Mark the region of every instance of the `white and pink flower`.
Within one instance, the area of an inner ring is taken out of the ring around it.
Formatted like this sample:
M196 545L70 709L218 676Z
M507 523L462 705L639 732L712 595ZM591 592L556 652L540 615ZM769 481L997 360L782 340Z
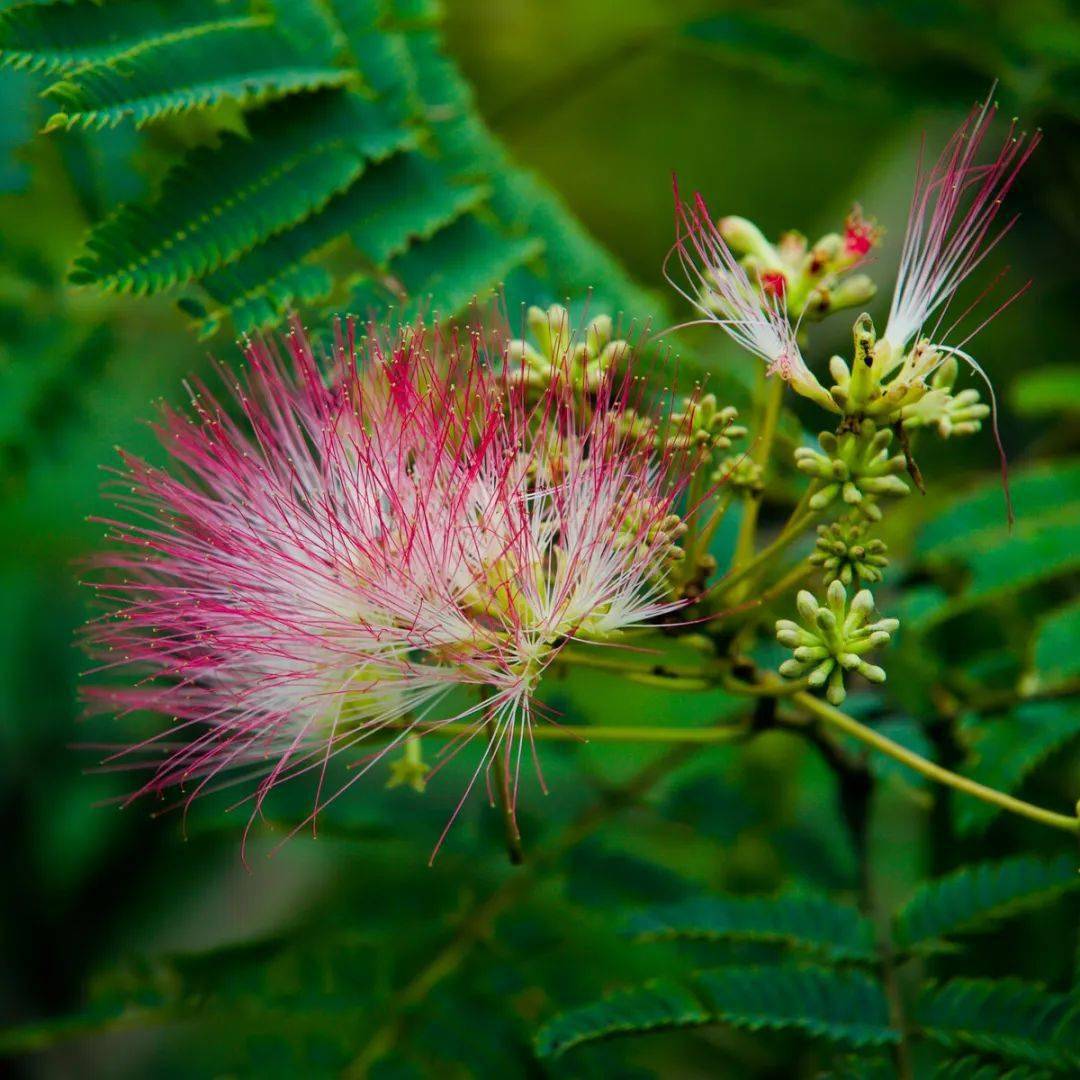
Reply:
M607 641L674 610L667 575L671 516L680 488L672 463L623 436L630 382L607 381L583 410L567 380L558 380L533 404L505 373L491 369L478 333L462 342L409 327L389 342L373 332L358 345L349 326L322 363L298 327L280 347L265 342L248 347L246 373L232 382L230 403L197 385L190 414L166 409L157 430L174 466L166 471L127 456L117 484L121 518L111 523L116 549L101 560L106 579L97 586L109 608L88 634L104 668L129 670L135 679L124 687L95 686L87 693L106 711L147 710L170 718L161 732L111 759L150 770L133 797L183 787L185 803L207 790L249 781L255 813L275 784L306 774L315 784L311 823L324 806L412 733L463 720L484 744L474 781L500 746L510 749L516 775L531 730L533 693L541 674L571 640ZM330 789L328 762L339 753L360 756L348 780ZM473 702L450 704L449 692L462 686L485 690Z

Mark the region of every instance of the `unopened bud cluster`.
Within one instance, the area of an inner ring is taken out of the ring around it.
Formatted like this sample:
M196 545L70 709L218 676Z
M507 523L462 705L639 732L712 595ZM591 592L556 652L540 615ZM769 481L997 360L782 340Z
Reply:
M805 678L809 686L815 688L827 686L826 697L833 704L841 704L847 696L845 677L848 672L857 672L870 681L880 683L885 681L886 673L881 667L868 663L864 655L888 643L899 622L892 618L872 620L875 604L871 592L866 589L857 592L849 604L845 586L835 579L828 588L824 605L807 590L800 591L797 598L799 621L779 620L776 624L777 641L793 650L793 656L780 666L780 674L793 678Z
M872 421L865 421L857 431L844 431L839 435L823 431L819 436L820 452L803 446L795 451L795 460L798 468L824 484L811 498L809 505L814 510L826 509L839 497L871 520L880 520L882 512L877 500L880 496L904 496L910 488L897 474L906 470L904 455L891 455L889 451L894 435L889 429L877 430Z
M815 550L809 557L810 563L822 569L826 582L838 581L847 586L853 584L871 584L881 580L888 562L886 545L883 540L866 537L866 522L852 518L826 525L818 525Z
M533 340L515 339L507 345L505 363L510 380L522 383L532 393L541 393L555 382L564 379L578 392L595 393L629 347L627 341L613 338L613 321L609 315L599 315L588 323L583 333L575 334L572 328L569 311L561 305L553 305L546 309L534 306L528 309L527 322Z
M803 234L793 230L784 233L774 245L750 220L733 215L718 221L720 234L740 260L751 280L784 299L788 314L793 318L821 319L832 312L866 304L873 296L877 288L867 275L849 273L879 241L882 232L873 221L865 220L856 206L845 222L844 233L828 233L811 245Z

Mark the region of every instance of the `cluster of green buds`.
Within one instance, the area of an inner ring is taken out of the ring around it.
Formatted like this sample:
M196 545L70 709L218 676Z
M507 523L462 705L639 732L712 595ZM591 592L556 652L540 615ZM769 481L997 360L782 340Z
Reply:
M732 216L721 219L718 224L721 235L747 271L751 279L760 281L762 288L784 297L788 315L794 319L820 319L835 311L865 304L875 293L876 287L867 275L849 273L879 241L882 232L873 222L863 218L860 208L856 206L846 220L843 234L830 232L811 245L805 236L795 230L784 233L775 244L766 239L756 225L744 218Z
M974 388L952 393L959 369L955 356L945 356L925 338L919 339L905 355L898 357L886 341L878 340L871 317L864 312L854 325L854 354L851 366L840 356L833 356L830 362L830 373L834 381L828 392L841 413L857 419L869 418L887 426L901 421L905 428L934 427L942 437L976 433L990 410Z
M572 328L569 311L561 305L553 305L545 310L536 306L528 308L527 321L533 341L515 339L508 343L505 361L509 378L524 385L530 392L540 393L554 382L565 379L576 390L593 394L598 390L609 373L629 349L627 341L613 338L613 321L609 315L600 315L592 319L581 333L575 334Z
M725 485L738 492L755 497L760 496L764 490L764 467L747 453L730 455L721 459L711 477L713 483Z
M734 441L745 437L748 429L737 424L738 410L732 406L720 407L714 393L701 396L685 397L679 410L672 412L664 441L671 449L686 449L699 448L705 456L731 449Z
M891 634L898 628L898 620L889 618L872 620L875 603L870 591L862 588L848 603L847 590L839 580L834 580L827 589L825 603L821 603L807 590L800 591L796 599L799 621L779 620L776 624L776 636L779 643L793 650L793 657L783 662L779 670L785 677L806 679L807 685L816 689L827 684L826 697L834 705L842 704L847 694L845 679L848 672L856 672L873 683L885 682L886 674L881 667L868 663L864 658L865 654L889 643Z
M981 401L979 392L971 388L952 393L959 369L955 357L950 357L937 368L932 377L929 390L916 404L904 410L903 425L905 429L932 427L943 438L977 433L981 428L981 423L990 413L990 407Z
M906 470L906 460L903 454L890 455L889 450L893 440L893 432L888 429L878 430L873 421L865 421L855 430L847 430L840 433L822 432L818 437L821 453L805 446L795 450L795 460L798 468L823 484L811 497L809 504L813 510L822 510L831 505L838 497L871 520L881 520L882 512L876 500L881 496L902 496L909 492L909 486L897 474Z
M654 502L646 498L634 497L626 507L620 529L614 541L617 550L625 550L635 545L639 547L639 554L644 558L650 556L656 564L666 571L684 559L685 553L678 543L687 531L687 525L678 514L668 514L659 518Z
M850 517L829 525L818 525L815 550L809 557L810 563L822 569L826 583L837 581L846 586L871 584L881 580L888 562L886 545L882 540L868 537L866 521Z

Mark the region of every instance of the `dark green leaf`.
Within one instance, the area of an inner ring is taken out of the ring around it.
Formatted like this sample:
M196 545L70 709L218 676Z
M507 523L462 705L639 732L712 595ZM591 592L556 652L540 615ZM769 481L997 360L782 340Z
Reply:
M269 25L269 16L252 15L246 5L239 3L208 4L202 0L111 0L107 5L87 2L47 6L38 5L24 6L5 14L0 21L0 63L35 71L54 72L107 61L129 53L227 28L249 28Z
M59 108L46 125L47 130L80 126L99 129L116 125L129 118L139 127L164 117L214 105L228 98L248 106L292 93L345 84L356 78L352 71L313 63L274 30L206 27L206 32L124 55L114 61L82 67L69 73L67 79L50 87L46 94Z
M1049 993L1039 986L1014 979L958 979L925 989L915 1005L914 1018L932 1039L950 1048L967 1047L1027 1063L1065 1069L1080 1068L1080 1025L1076 1024L1076 1003L1065 995Z
M669 980L654 980L639 988L617 992L599 1002L560 1014L545 1024L536 1037L537 1052L543 1057L556 1057L579 1045L621 1035L636 1034L663 1029L698 1026L713 1022L712 1016L690 988Z
M151 293L208 273L324 206L334 195L350 186L371 162L380 160L413 141L414 135L389 120L380 109L352 94L338 93L299 96L271 106L250 119L248 137L225 135L219 147L198 149L169 174L156 197L147 204L126 206L91 230L85 253L76 260L72 281L120 291Z
M867 960L874 956L873 926L852 907L837 903L822 895L805 892L792 892L774 897L735 898L725 897L702 897L654 907L638 914L628 922L628 932L644 940L684 939L712 941L735 940L775 942L820 953L832 959Z
M895 942L902 947L922 945L952 935L979 931L990 926L996 921L1022 911L1051 902L1063 893L1080 885L1078 861L1074 855L1065 854L1051 861L1028 856L964 867L949 875L921 886L896 916Z
M625 1034L636 1034L663 1028L724 1024L747 1030L790 1030L841 1044L872 1046L896 1042L897 1034L889 1027L887 1003L878 982L859 972L838 972L817 968L777 967L728 967L699 972L680 983L659 980L555 1017L537 1035L537 1047L541 1056L556 1056L578 1045Z
M963 733L971 748L970 756L961 770L963 774L988 786L1008 792L1017 790L1027 775L1047 757L1080 735L1080 698L1028 702L1017 706L1006 715L992 719L968 718L963 724ZM957 826L963 833L982 829L1001 812L997 807L977 799L957 797L954 801ZM1059 808L1066 814L1073 808L1067 806Z

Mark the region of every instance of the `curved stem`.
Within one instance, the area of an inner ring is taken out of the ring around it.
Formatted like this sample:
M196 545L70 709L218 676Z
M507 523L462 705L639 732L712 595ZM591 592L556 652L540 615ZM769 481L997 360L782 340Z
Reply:
M792 696L793 701L812 715L891 757L924 776L1001 808L1045 825L1074 833L1080 833L1080 817L1068 816L1044 809L957 774L934 763L909 750L807 692L801 690Z

